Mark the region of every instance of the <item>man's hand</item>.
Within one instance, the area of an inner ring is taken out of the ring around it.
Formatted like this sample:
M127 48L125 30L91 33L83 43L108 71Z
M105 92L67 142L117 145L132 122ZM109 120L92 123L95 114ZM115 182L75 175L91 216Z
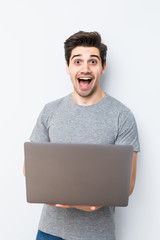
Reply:
M103 206L93 206L79 205L69 205L55 204L47 204L47 206L55 206L61 208L75 208L81 210L90 212L95 211L102 207Z

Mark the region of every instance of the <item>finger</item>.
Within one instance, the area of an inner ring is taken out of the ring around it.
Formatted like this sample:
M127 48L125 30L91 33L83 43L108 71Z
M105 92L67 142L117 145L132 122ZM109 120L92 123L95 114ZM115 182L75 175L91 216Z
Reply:
M56 206L56 204L45 204L48 206Z
M96 206L90 206L90 209L94 211L95 209L96 211Z
M56 203L56 207L65 208L71 208L73 206L69 205L57 204Z
M95 206L91 206L81 205L74 205L76 206L72 206L80 210L87 211L94 211L95 210ZM93 207L93 208L92 209L92 207Z

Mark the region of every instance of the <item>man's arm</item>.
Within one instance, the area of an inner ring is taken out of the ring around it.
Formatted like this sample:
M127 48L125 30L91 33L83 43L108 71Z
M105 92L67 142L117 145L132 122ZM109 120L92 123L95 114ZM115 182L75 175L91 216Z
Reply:
M130 190L129 195L131 195L133 191L135 184L136 176L136 172L137 158L137 152L133 152L132 165L131 173L130 184Z

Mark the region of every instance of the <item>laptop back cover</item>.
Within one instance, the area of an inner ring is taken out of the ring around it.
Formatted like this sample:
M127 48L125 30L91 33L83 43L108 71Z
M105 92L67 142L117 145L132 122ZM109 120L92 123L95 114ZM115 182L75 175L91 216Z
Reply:
M93 205L116 206L127 206L128 202L131 170L132 162L133 147L129 145L106 145L84 144L67 144L43 143L27 142L25 145L25 158L26 180L27 201L31 203L65 204L70 205Z

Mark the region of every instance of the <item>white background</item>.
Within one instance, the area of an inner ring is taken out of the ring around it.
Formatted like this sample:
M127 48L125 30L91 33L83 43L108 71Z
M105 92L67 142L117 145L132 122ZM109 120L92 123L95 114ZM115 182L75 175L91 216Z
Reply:
M129 207L116 209L116 230L117 240L141 240L160 239L159 223L160 207L160 165L159 152L160 116L159 112L160 92L160 69L159 65L160 53L160 5L159 0L94 0L83 0L79 1L71 0L60 0L56 1L50 0L9 0L0 0L0 137L0 216L1 239L11 239L22 240L35 239L41 210L41 206L37 204L27 204L25 196L25 180L22 174L23 160L23 143L28 140L37 118L43 106L48 102L66 95L72 91L72 86L69 78L65 71L65 67L63 43L70 35L80 30L89 31L97 31L101 33L103 41L108 45L107 67L106 72L102 79L102 88L111 95L126 104L133 112L137 121L141 146L141 152L138 157L136 186L133 194L130 198Z

